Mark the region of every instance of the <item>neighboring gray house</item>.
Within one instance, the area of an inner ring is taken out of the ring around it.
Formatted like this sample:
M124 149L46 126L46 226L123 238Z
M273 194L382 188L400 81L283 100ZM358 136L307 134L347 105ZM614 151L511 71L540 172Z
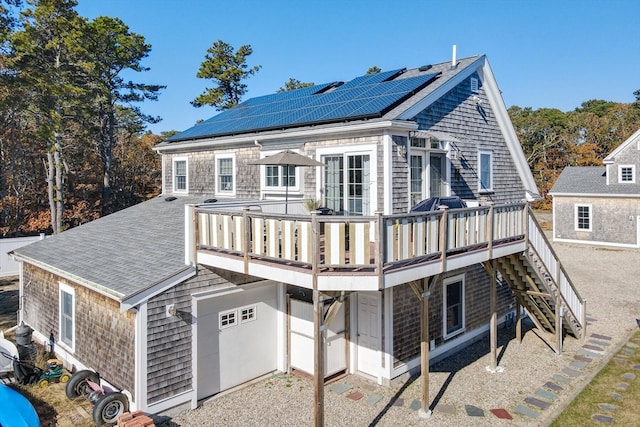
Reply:
M132 408L155 413L184 403L196 407L200 400L271 372L296 369L314 374L322 382L326 376L342 372L358 374L383 384L402 374L422 368L490 332L495 339L497 320L525 306L536 324L558 337L551 345L560 351L563 332L584 335L584 305L563 272L529 211L528 202L540 197L486 57L477 56L409 69L401 69L250 99L155 146L162 159L162 196L13 252L21 262L22 319L33 327L39 340L55 333L59 357L79 368L89 367L129 394ZM314 158L324 167L255 166L251 163L286 149ZM457 195L468 201L468 209L407 213L416 202L427 197ZM323 216L303 210L303 199L316 199L339 215ZM282 205L289 198L288 215Z
M553 241L640 248L640 179L638 175L640 168L640 130L638 130L604 159L604 167L566 167L559 177L549 193L553 198Z

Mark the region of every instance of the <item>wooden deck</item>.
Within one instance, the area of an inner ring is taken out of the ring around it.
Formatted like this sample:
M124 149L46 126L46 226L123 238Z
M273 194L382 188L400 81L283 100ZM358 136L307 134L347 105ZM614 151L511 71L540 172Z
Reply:
M508 204L400 215L380 215L365 217L322 216L314 214L304 216L267 214L248 210L236 211L194 207L191 211L193 227L193 255L198 263L224 268L233 271L325 291L379 290L523 251L526 247L528 220L528 209L525 203Z

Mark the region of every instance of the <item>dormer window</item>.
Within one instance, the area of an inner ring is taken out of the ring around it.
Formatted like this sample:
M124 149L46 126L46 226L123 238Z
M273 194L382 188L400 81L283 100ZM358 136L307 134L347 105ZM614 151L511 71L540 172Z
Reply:
M618 183L636 183L635 172L635 165L620 165L618 170L619 176Z

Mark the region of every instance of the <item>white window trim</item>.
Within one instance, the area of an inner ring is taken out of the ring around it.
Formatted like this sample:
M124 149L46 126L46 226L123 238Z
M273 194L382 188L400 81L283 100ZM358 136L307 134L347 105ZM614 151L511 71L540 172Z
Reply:
M492 150L486 149L478 149L478 172L478 192L481 194L494 193L494 155ZM481 163L482 155L489 155L490 169L490 184L489 188L482 188L482 181L481 177L482 171Z
M61 282L59 282L58 318L59 336L56 344L72 353L75 353L76 333L76 304L75 289L72 287ZM63 292L72 296L72 342L70 346L62 341L62 321L63 301L62 294Z
M188 193L189 187L189 165L187 157L174 157L172 160L172 166L173 178L172 187L173 193L178 193L183 194ZM185 161L185 170L186 176L185 189L177 189L176 180L177 176L175 172L176 170L176 163L180 161Z
M236 309L231 309L233 310L228 310L219 312L219 329L221 330L230 328L238 325L239 323L238 314L238 310ZM222 317L229 314L234 314L234 318L233 322L226 325L222 325Z
M301 189L301 167L294 167L295 179L295 186L285 187L287 186L282 185L286 176L282 174L283 166L278 166L279 174L279 186L266 186L266 166L277 166L275 165L262 165L260 169L261 189L262 193L273 194L283 194L288 193L289 195L293 194L300 193ZM274 151L264 151L259 154L261 159L280 152L278 149ZM300 154L299 150L290 150Z
M222 196L236 196L237 180L236 160L235 153L229 153L227 154L220 154L216 155L214 160L215 164L215 194ZM218 161L221 159L228 159L232 159L232 190L228 191L219 191L219 166Z
M466 326L466 292L465 275L461 274L456 276L450 277L443 280L443 290L442 288L443 296L443 308L442 306L443 313L442 317L443 339L447 340L465 332ZM461 328L451 333L447 333L447 303L446 294L447 286L458 281L462 283L461 297L462 317L461 315L462 323Z
M373 215L377 208L377 194L378 178L376 170L377 160L377 146L374 144L342 145L317 148L316 153L316 160L322 161L323 156L341 155L345 157L349 155L369 155L371 171L370 172L370 206L370 212L366 215ZM318 167L316 170L316 197L322 198L321 186L323 179L324 168Z
M618 168L618 183L625 184L634 184L636 181L636 169L635 165L631 164L627 165L619 165ZM629 168L631 169L632 179L629 181L623 181L622 178L622 169L626 169L624 168Z
M577 231L585 231L590 232L592 231L593 219L593 209L591 204L575 204L574 207L574 230ZM578 226L578 213L579 207L587 207L589 210L589 227L588 229L580 228Z
M238 319L240 324L242 324L250 322L257 320L257 305L255 304L251 304L253 305L249 305L238 308ZM252 317L251 317L247 319L242 319L242 311L247 309L252 309Z

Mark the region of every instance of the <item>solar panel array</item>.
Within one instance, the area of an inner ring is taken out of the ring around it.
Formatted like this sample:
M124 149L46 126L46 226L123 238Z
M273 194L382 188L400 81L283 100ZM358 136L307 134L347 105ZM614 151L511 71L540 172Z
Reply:
M434 80L437 74L428 74L407 78L394 79L405 70L401 69L358 77L344 84L336 82L267 95L250 99L170 138L169 142L203 137L218 136L314 124L327 123L350 119L379 117L414 93Z

